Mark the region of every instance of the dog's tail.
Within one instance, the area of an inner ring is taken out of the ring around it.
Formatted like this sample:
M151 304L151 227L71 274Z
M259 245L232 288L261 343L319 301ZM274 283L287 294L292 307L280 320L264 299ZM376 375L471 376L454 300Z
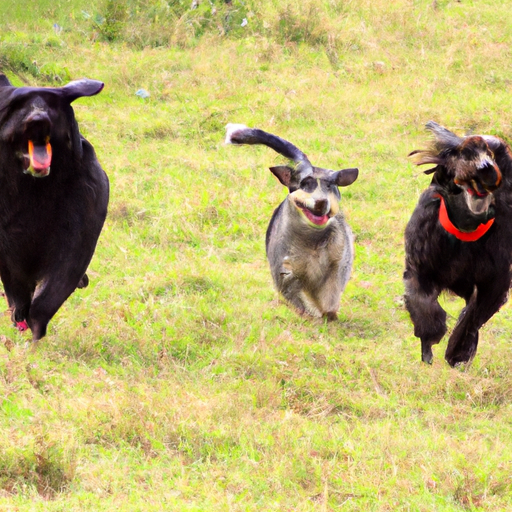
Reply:
M280 137L256 128L250 128L242 124L233 124L231 123L226 126L226 136L225 143L238 145L247 144L253 145L260 144L265 145L299 165L312 166L305 154L294 145Z

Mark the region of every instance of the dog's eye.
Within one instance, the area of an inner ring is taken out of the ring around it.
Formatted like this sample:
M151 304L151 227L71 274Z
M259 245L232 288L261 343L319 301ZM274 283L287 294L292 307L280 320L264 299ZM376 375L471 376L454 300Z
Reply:
M303 180L300 185L300 188L304 191L308 193L312 193L316 188L317 186L317 182L312 177L308 177Z

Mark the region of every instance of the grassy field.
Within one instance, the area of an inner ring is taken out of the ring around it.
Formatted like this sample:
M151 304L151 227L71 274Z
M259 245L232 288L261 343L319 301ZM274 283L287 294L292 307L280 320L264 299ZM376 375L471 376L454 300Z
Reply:
M0 0L0 65L15 85L56 85L86 76L106 83L102 94L73 103L82 133L92 142L112 184L109 214L89 271L91 286L75 293L52 320L48 335L33 352L22 349L28 334L16 334L6 313L0 324L0 511L501 511L512 510L512 344L512 310L508 304L482 329L478 354L470 368L450 369L443 359L446 340L434 349L434 366L420 364L420 346L403 305L403 231L420 193L431 181L406 158L411 150L425 147L429 140L423 124L432 119L456 131L496 134L512 141L512 1L368 0L201 2L193 11L188 3L149 0L114 2ZM272 212L287 193L267 169L285 160L267 148L224 146L224 125L230 121L256 126L293 141L318 167L359 167L359 180L342 191L342 208L356 236L356 258L352 277L343 296L339 321L332 324L301 318L284 305L273 288L264 250L265 231ZM453 324L463 303L449 295L442 300ZM134 94L142 88L151 94L146 100Z

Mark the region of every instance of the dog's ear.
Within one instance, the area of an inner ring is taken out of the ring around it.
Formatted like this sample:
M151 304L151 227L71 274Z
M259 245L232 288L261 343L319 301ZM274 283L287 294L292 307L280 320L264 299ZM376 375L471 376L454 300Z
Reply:
M283 185L289 188L293 171L291 167L282 165L284 166L277 166L269 168L272 173L276 176Z
M100 81L87 79L80 79L82 80L73 81L67 84L61 88L61 90L67 100L71 103L78 98L86 96L92 96L97 94L104 88L104 83Z
M349 169L344 169L336 172L334 182L335 180L336 185L343 187L350 185L356 180L358 176L358 172L359 172L357 168L347 168Z
M420 166L418 165L432 164L437 166L440 165L442 166L445 165L446 161L443 157L431 150L416 150L409 153L408 157L413 157L414 164Z
M0 74L0 86L12 86L12 85L9 80L5 74Z
M464 139L458 136L454 133L433 121L430 121L425 124L426 129L430 131L435 136L437 149L453 148L457 147L462 143Z

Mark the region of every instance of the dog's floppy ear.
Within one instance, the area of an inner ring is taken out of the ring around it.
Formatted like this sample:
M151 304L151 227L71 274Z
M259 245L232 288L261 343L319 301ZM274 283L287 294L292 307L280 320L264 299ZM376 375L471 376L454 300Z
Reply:
M345 169L335 172L335 181L336 185L344 187L352 184L357 178L359 172L357 168L349 168Z
M420 165L430 164L439 165L445 165L446 160L443 157L431 150L416 150L409 153L408 157L414 157L414 164L419 166Z
M92 96L97 94L104 88L104 83L100 81L87 79L80 79L82 80L73 81L67 84L61 88L61 90L67 100L71 103L78 98L86 96Z
M0 73L0 86L12 86L12 85L6 75Z
M289 187L290 185L293 169L288 166L283 165L281 166L277 166L269 168L271 172L275 175L284 186Z

